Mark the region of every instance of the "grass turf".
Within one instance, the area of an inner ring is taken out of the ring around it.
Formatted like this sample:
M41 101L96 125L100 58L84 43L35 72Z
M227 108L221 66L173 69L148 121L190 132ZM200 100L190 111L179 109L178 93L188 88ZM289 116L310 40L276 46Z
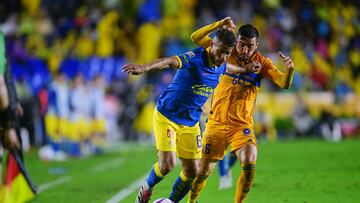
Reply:
M252 203L275 202L303 203L360 202L360 143L360 139L345 140L338 143L334 143L310 139L312 140L303 140L281 141L273 143L260 143L254 185L247 198L247 202ZM32 202L105 202L121 190L126 188L133 182L147 174L156 159L154 147L147 145L128 144L119 146L117 151L110 152L103 155L79 159L72 159L66 162L60 162L45 163L39 160L35 151L25 155L27 169L35 183L39 186L63 177L68 177L66 182L41 192ZM200 202L207 203L222 203L233 202L235 188L222 191L218 190L218 177L217 169L209 179L206 187L200 197ZM156 187L153 194L152 200L162 197L167 197L171 190L172 183L180 172L179 166L160 183ZM121 202L130 203L135 202L136 190ZM240 171L239 163L233 169L234 184Z

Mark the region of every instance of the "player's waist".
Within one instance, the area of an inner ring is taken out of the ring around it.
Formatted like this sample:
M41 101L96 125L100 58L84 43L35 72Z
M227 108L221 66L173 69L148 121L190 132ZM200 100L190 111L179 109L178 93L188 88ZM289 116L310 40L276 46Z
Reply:
M209 115L207 122L207 125L215 127L218 126L227 126L239 128L253 128L253 123L251 118L251 120L241 119L228 119L230 118L223 119L219 117L214 117L216 116Z
M222 83L222 85L230 85L228 84L243 86L254 86L257 88L259 88L261 84L261 79L260 79L255 75L241 74L225 73L222 77L220 83Z
M158 106L158 105L154 108L156 108L156 110L168 119L173 122L179 125L192 126L196 125L199 121L202 113L201 108L199 109L182 109L170 108L166 108L163 106Z

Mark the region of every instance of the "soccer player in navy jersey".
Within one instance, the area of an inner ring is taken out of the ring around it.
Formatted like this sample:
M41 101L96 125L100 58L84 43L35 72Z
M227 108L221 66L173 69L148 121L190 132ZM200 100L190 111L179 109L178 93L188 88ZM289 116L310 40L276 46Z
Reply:
M153 166L147 179L142 185L135 201L137 203L145 203L149 201L154 186L158 183L170 172L174 169L177 156L181 161L182 165L182 169L179 176L174 183L171 193L169 197L173 202L179 202L189 191L199 169L199 160L201 157L202 141L199 124L199 120L202 113L202 107L217 85L220 77L225 71L226 66L225 62L231 53L236 42L234 34L230 29L223 28L216 31L216 33L208 48L204 48L200 47L186 53L170 57L158 59L150 63L142 65L138 64L127 64L123 67L123 71L135 75L151 70L159 70L167 68L175 68L177 71L172 82L159 97L157 101L157 105L154 111L154 130L158 160Z

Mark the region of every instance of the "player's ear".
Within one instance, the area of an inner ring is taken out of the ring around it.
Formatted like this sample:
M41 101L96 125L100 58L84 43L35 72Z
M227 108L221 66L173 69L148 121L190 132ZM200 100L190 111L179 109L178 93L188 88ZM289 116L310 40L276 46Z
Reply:
M209 48L210 46L210 50L213 46L214 42L214 40L211 40L210 44Z

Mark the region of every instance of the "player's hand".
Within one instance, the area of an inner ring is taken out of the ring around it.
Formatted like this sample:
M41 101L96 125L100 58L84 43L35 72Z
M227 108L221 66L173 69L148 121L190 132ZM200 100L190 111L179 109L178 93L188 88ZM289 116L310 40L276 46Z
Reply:
M16 132L14 128L11 128L4 130L3 141L3 147L7 149L20 149L20 143L17 137Z
M282 52L279 52L279 54L282 60L283 65L287 67L289 69L293 69L295 68L294 64L292 60L289 56L285 56Z
M232 17L227 17L221 20L221 25L222 23L223 28L227 29L235 33L236 28L235 24L231 18Z
M127 64L122 67L122 71L128 73L128 74L137 75L141 74L146 71L146 67L145 65L133 64Z
M261 69L262 66L260 62L255 60L250 63L245 64L246 72L249 73L258 73Z

